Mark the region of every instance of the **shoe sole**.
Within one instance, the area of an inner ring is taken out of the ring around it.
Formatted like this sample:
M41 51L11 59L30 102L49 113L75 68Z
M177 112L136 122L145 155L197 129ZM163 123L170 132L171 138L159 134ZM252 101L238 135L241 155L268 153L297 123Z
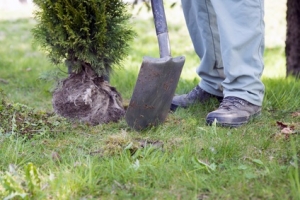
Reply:
M242 121L236 122L223 122L221 123L217 121L216 123L218 126L227 127L233 127L233 128L242 126L242 125L246 124L251 120L256 117L261 115L261 111L258 112L250 116L249 118ZM212 124L215 120L217 118L207 118L206 121L207 125L212 125ZM220 121L222 121L221 119Z
M184 106L172 104L171 103L170 110L174 112L178 109L176 108L180 108L187 109L188 107L189 106Z

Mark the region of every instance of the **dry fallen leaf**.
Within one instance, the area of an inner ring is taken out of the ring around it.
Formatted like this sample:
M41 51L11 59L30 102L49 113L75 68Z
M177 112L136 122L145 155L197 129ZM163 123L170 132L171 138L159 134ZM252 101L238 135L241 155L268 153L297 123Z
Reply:
M61 158L59 154L57 152L53 151L51 155L53 161L56 162L61 160Z
M278 122L276 122L279 128L280 128L280 132L273 135L274 138L277 139L284 139L282 138L288 139L290 136L291 135L296 133L295 128L295 126L293 125L288 125L282 122L276 121Z
M278 127L282 129L287 127L289 126L283 123L284 122L277 121L276 124L277 122L277 126L280 126Z
M294 132L294 130L289 127L285 127L287 128L283 128L281 131L282 134L293 134Z
M299 117L300 116L300 112L294 112L290 115L292 115L292 117Z

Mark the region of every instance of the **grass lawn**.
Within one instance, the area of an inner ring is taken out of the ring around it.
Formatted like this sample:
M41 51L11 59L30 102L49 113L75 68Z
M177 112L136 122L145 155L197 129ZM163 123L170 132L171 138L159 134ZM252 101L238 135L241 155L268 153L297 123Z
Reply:
M205 125L206 114L218 106L214 100L202 105L198 104L186 109L180 109L174 113L170 113L164 125L141 132L132 131L123 119L118 123L95 126L69 122L52 114L51 92L55 86L54 81L67 75L65 66L53 66L46 57L33 42L30 30L34 27L35 21L30 18L11 19L0 19L0 92L0 173L0 199L160 199L299 199L300 195L299 157L300 153L300 82L292 78L285 79L285 57L283 44L268 42L265 54L265 70L262 78L266 88L262 116L239 128L225 128ZM113 73L111 83L123 96L125 103L129 101L143 56L158 57L157 43L152 21L145 15L138 15L133 18L133 25L138 35L131 44L132 48L120 68ZM169 29L173 56L186 55L186 62L176 93L186 93L200 81L195 74L195 67L199 63L180 15L174 15L169 23Z

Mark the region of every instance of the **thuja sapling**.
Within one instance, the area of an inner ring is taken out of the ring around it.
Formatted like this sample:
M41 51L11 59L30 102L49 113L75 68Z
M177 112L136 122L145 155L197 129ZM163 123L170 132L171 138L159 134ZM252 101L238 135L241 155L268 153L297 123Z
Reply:
M67 118L95 124L107 123L111 121L117 121L122 118L125 112L122 103L122 99L120 93L108 83L107 78L113 67L119 65L122 60L127 54L129 46L129 42L133 39L134 33L129 24L130 15L127 11L127 4L120 0L35 0L33 1L37 6L35 17L37 24L33 30L33 34L36 41L47 54L51 61L55 64L65 63L69 70L69 76L55 89L52 100L54 111L58 114Z

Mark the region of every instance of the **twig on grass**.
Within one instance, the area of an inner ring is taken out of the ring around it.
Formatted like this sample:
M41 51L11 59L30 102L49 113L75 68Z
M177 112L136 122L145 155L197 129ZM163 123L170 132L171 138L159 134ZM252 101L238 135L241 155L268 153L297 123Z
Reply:
M0 78L0 83L8 84L9 82L7 80Z

